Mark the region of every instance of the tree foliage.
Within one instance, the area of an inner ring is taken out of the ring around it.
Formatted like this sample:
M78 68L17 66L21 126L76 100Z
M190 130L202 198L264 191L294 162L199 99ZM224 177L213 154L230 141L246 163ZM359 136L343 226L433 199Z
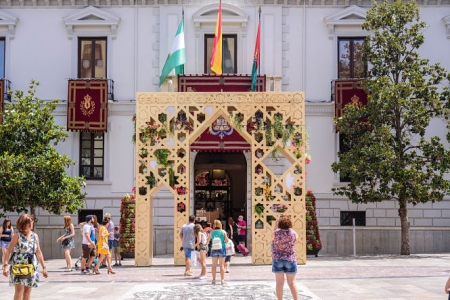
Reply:
M52 113L55 109L58 101L54 100L45 102L35 97L36 87L39 83L31 80L27 96L21 91L14 91L14 103L6 104L2 123L0 127L0 206L3 212L29 212L35 217L35 209L39 207L52 213L59 214L63 212L74 213L84 205L84 194L82 190L85 184L83 177L69 177L66 172L68 167L75 163L68 156L58 153L52 145L56 145L67 137L63 127L55 124Z
M351 182L346 186L332 190L336 194L346 196L356 203L367 203L388 200L397 201L401 223L401 254L409 256L409 225L407 212L408 204L413 204L440 201L450 192L450 182L443 177L450 171L450 154L439 137L429 130L430 120L447 117L449 92L447 86L450 75L437 63L431 64L428 59L421 58L416 50L425 42L423 32L426 28L426 24L420 20L418 4L414 1L403 2L399 1L392 2L386 1L370 8L362 28L370 32L363 43L363 59L370 68L361 84L368 95L368 103L365 107L350 105L346 106L342 118L336 120L336 125L340 133L346 136L346 142L350 149L347 153L338 153L339 161L332 165L332 170L350 178Z

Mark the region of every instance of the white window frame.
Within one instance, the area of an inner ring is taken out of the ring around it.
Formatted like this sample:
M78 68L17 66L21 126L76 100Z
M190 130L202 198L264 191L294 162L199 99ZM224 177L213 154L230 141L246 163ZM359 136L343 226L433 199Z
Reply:
M333 51L331 51L333 58L332 57L334 72L333 70L334 78L338 78L338 56L339 48L338 41L340 37L360 37L367 36L368 32L361 29L361 27L366 17L366 11L367 10L355 5L351 5L351 6L333 13L323 19L328 29L329 39L333 40ZM339 133L334 135L334 161L336 162L339 160L337 154L339 150ZM334 173L334 181L333 185L337 187L347 185L347 182L340 182L340 178L339 174Z
M63 18L64 23L67 29L68 39L72 41L72 69L71 73L72 78L77 78L78 74L78 37L107 37L107 58L112 56L112 40L117 39L117 29L121 19L118 17L104 10L91 6L90 6ZM107 61L107 72L106 77L110 78L112 73L111 64Z

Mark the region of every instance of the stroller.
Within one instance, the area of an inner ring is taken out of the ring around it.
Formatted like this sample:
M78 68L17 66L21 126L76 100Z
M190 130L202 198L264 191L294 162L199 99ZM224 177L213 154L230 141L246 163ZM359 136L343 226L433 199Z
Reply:
M75 265L75 270L79 270L81 265L81 261L83 258L84 257L80 256L77 261L76 260L74 267ZM91 266L89 267L93 269L98 262L98 256L96 256L93 261Z

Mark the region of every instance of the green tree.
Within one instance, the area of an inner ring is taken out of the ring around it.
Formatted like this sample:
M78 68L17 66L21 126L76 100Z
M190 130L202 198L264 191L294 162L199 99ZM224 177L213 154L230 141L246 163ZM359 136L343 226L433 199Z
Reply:
M408 209L408 204L413 204L440 201L450 190L450 182L444 179L444 175L450 171L450 152L444 146L439 137L429 130L430 121L434 118L446 117L449 94L448 87L448 74L438 63L430 64L429 60L421 58L416 51L424 42L422 31L426 28L426 24L420 20L418 6L415 1L396 1L392 3L386 1L369 9L362 28L370 32L363 45L363 59L370 67L367 78L362 81L363 87L368 95L368 106L347 105L342 118L336 120L338 131L348 136L346 142L350 149L347 153L338 153L339 162L332 164L332 170L350 178L350 183L344 187L333 189L334 194L346 196L355 203L366 203L386 201L397 201L401 226L401 255L410 255Z
M0 127L0 208L5 212L28 212L35 217L37 206L52 213L59 214L63 212L73 213L83 206L85 194L81 191L85 184L83 177L69 177L66 172L68 167L75 163L70 158L57 152L52 145L56 145L67 137L63 127L55 124L52 112L56 109L57 100L43 101L35 97L36 87L40 84L32 80L29 87L28 96L21 91L14 91L14 97L17 101L6 105L3 117L3 122Z

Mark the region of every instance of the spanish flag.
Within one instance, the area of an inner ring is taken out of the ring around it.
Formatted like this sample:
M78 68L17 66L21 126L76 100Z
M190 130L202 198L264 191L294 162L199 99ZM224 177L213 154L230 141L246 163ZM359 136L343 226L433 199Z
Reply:
M214 40L211 61L210 63L211 69L216 75L221 75L222 73L222 5L220 0L219 10L218 11L217 21Z

